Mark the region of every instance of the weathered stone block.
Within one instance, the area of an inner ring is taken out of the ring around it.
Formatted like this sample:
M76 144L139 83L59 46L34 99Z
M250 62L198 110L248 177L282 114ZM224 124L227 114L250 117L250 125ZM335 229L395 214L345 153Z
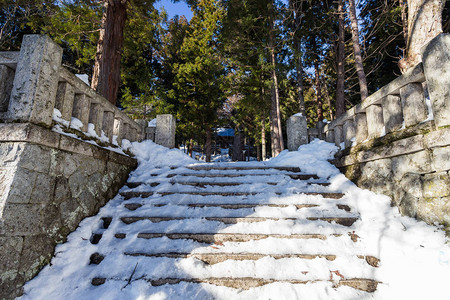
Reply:
M425 120L426 120L428 112L425 101L423 88L421 83L410 83L400 89L400 93L402 101L403 113L403 117L406 127L411 127L409 126L415 125Z
M287 133L288 151L297 151L300 145L307 144L308 142L308 138L307 121L305 116L301 115L292 115L287 121Z
M0 167L7 167L16 166L19 162L19 158L21 153L23 153L24 149L25 143L13 143L15 142L6 143L0 142Z
M359 144L363 142L367 139L368 135L368 129L367 118L366 113L359 113L355 115L356 129L356 144Z
M51 157L51 150L47 148L41 146L30 144L26 144L18 165L23 168L34 171L43 173L47 173L49 172Z
M34 236L28 236L24 238L23 245L23 250L20 259L20 265L19 272L24 276L25 280L29 280L46 264L50 261L55 246L55 242L50 238L44 235L36 235Z
M96 147L94 146L86 143L73 138L67 136L61 135L60 145L60 149L65 151L72 152L88 156L93 156L93 152L92 147Z
M47 36L39 35L25 35L22 42L19 58L17 65L8 111L8 116L10 119L50 126L52 122L53 108L54 108L57 89L58 76L62 55L62 49Z
M36 205L16 203L10 203L8 202L5 206L3 217L4 219L4 226L5 234L9 236L26 236L39 234L41 231L40 225L41 213L41 209L40 205Z
M384 129L383 111L381 106L377 105L372 105L368 107L367 106L366 113L367 119L368 133L369 139L371 139L376 138L381 136Z
M450 181L448 172L440 172L438 173L424 174L423 193L424 198L436 198L450 196Z
M389 95L384 98L382 106L383 110L383 117L385 129L386 133L388 133L398 130L402 127L403 119L403 111L401 99L400 97L393 95Z
M422 60L429 93L431 100L435 123L437 127L440 127L450 125L450 42L450 34L440 34L429 43L422 49Z
M115 135L117 137L117 141L118 145L121 145L122 143L122 139L124 138L125 130L125 124L123 120L120 116L115 116L114 120L113 135Z
M6 279L12 279L16 276L13 272L19 270L20 257L23 247L23 238L19 236L15 237L0 237L0 253L4 254L8 253L9 259L6 259L6 255L0 255L0 281L4 281Z
M394 157L392 159L392 169L395 180L399 180L407 173L413 173L422 174L429 173L433 171L432 169L430 153L427 151L421 151L416 153Z
M31 196L35 181L38 173L27 169L18 167L15 171L13 180L11 182L10 189L9 193L7 197L7 203L30 203Z
M156 129L155 142L158 144L168 148L175 148L175 137L176 121L173 115L167 114L163 115L157 115L157 125Z
M424 185L423 184L423 176L418 174L410 173L408 173L403 176L399 182L398 182L400 186L406 193L411 195L416 198L422 198L423 196Z
M432 151L432 166L433 170L437 172L450 170L450 146L446 146L448 147L441 147L433 148Z
M425 135L425 142L428 148L450 146L450 128L442 128L442 129L430 132L429 134Z
M326 133L326 140L327 142L334 143L334 129L328 129Z
M6 112L8 109L10 98L11 92L13 85L14 77L15 73L14 70L4 65L0 65L0 112Z
M37 173L35 182L30 197L30 203L51 203L53 200L54 189L55 185L55 181L54 177L41 173ZM50 216L45 216L48 217Z
M73 107L75 95L74 89L72 85L69 84L71 83L65 82L59 82L56 96L55 107L56 108L61 112L62 118L63 119L69 122L71 121Z
M436 222L450 226L450 197L443 197L441 198L435 198L431 199L427 198L419 199L417 206L417 217L423 220L429 224L432 224Z

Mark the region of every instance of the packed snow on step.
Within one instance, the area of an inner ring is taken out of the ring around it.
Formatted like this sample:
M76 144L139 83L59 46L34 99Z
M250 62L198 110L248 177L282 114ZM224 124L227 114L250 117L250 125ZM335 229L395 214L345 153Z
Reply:
M294 152L284 151L277 157L263 163L218 163L213 166L298 166L303 174L317 174L320 178L311 182L330 182L330 186L320 186L288 180L287 172L270 170L242 171L249 176L256 173L270 174L270 180L278 183L271 188L281 193L271 193L258 176L246 178L243 185L232 187L234 191L263 191L251 196L219 196L196 197L186 194L175 194L164 196L157 193L148 198L137 197L125 201L119 194L100 210L98 215L83 220L77 230L70 234L66 243L57 246L51 265L45 267L36 278L26 284L23 299L278 299L446 299L450 293L448 282L450 275L450 250L441 228L401 216L388 197L359 189L329 163L337 149L333 144L316 140ZM198 173L220 174L217 170L202 171L193 170L192 166L203 166L177 149L168 150L149 141L131 144L140 166L130 175L129 182L159 182L160 186L152 187L148 185L131 188L124 187L121 191L155 191L170 190L182 192L206 189L186 187L175 181L182 179L181 173ZM281 281L246 290L241 290L204 283L181 282L173 285L151 286L148 281L168 277L176 278L249 277ZM188 239L170 239L164 236L148 239L137 237L141 233L208 233L217 235L234 233L249 234L278 234L278 236L241 242L226 242L209 245ZM256 253L268 255L256 260L226 261L209 265L193 257L181 258L130 256L123 253L133 254L146 253L234 254ZM336 287L341 275L347 278L369 278L381 282L374 293L368 293L344 286ZM293 219L275 220L269 219L261 222L228 224L208 219L204 217L280 217ZM309 221L308 217L325 217L330 216L360 218L349 227L323 221ZM296 258L275 259L269 255L288 255L294 253L336 255L336 259L329 261L323 256L308 260ZM226 209L219 207L190 207L189 204L253 204L262 205L255 209ZM154 216L180 218L176 220L153 222L147 219L137 220L128 225L120 219L133 216L150 217ZM341 199L327 199L319 195L303 194L307 190L345 194ZM99 265L89 265L89 256L97 251L106 257ZM378 257L382 264L377 268L370 266L360 256ZM297 239L291 234L313 233L327 238ZM101 218L113 216L113 220L108 229L102 229ZM90 280L95 277L109 278L103 285L93 286ZM98 244L92 244L89 239L93 233L104 233ZM133 211L126 209L123 203L135 203L143 206ZM207 190L225 191L229 188L208 186ZM286 281L293 280L311 281L305 284L291 284ZM338 208L338 204L353 208L350 213ZM118 239L113 235L119 232L127 234L125 239ZM212 176L207 180L224 181ZM220 173L233 173L230 169ZM176 174L168 179L167 174ZM354 243L349 236L356 238Z

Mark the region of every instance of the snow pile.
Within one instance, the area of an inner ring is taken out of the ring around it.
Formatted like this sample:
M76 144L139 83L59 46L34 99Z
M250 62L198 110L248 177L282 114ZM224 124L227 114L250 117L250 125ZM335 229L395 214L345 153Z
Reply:
M330 177L328 176L339 174L339 170L327 161L333 159L335 154L339 149L333 144L318 139L314 139L311 143L299 146L298 152L285 150L280 153L277 157L273 158L266 162L268 165L281 166L296 166L300 167L301 171L307 173L316 174L320 177Z

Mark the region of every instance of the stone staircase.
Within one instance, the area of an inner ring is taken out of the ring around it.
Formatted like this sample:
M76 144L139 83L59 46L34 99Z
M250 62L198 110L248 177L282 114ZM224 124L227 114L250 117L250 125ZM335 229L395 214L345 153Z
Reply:
M296 167L271 167L252 164L200 164L177 168L166 168L151 174L151 182L128 182L119 194L124 198L115 215L102 217L102 224L93 233L90 240L96 249L96 253L89 253L94 277L89 279L94 286L99 286L111 281L122 281L126 284L143 279L153 286L206 283L212 285L244 290L275 283L294 285L332 283L333 289L345 286L369 293L374 292L379 282L372 275L380 262L378 258L364 254L364 245L352 226L360 219L356 208L345 204L345 194L330 191L329 183L313 174L304 174ZM103 272L100 267L104 264L119 264L114 274ZM335 263L343 259L348 260L348 268L338 270ZM116 259L108 260L110 251L121 251L120 262Z

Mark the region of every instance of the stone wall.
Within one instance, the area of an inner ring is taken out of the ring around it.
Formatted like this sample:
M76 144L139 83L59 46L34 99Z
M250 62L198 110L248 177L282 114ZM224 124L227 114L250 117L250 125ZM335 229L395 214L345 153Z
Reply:
M342 149L336 156L334 163L345 175L359 186L391 197L394 205L398 206L401 213L427 222L444 224L448 233L450 230L450 182L449 178L450 162L450 34L441 34L422 49L422 62L369 97L363 102L347 111L341 116L324 127L317 136L322 136L328 141L334 143Z
M10 299L20 294L23 283L33 277L52 257L56 244L63 242L67 235L76 228L82 219L95 213L110 199L114 196L127 179L129 173L136 165L135 159L84 142L30 123L23 124L0 124L0 254L0 298Z
M0 52L0 283L0 299L12 299L21 294L22 285L38 273L41 268L50 261L57 243L63 242L67 235L76 228L82 219L93 214L117 193L126 180L130 171L136 167L136 160L123 152L119 147L124 140L138 141L144 138L147 123L138 124L93 90L82 81L61 66L61 48L45 36L31 35L24 37L20 52Z

